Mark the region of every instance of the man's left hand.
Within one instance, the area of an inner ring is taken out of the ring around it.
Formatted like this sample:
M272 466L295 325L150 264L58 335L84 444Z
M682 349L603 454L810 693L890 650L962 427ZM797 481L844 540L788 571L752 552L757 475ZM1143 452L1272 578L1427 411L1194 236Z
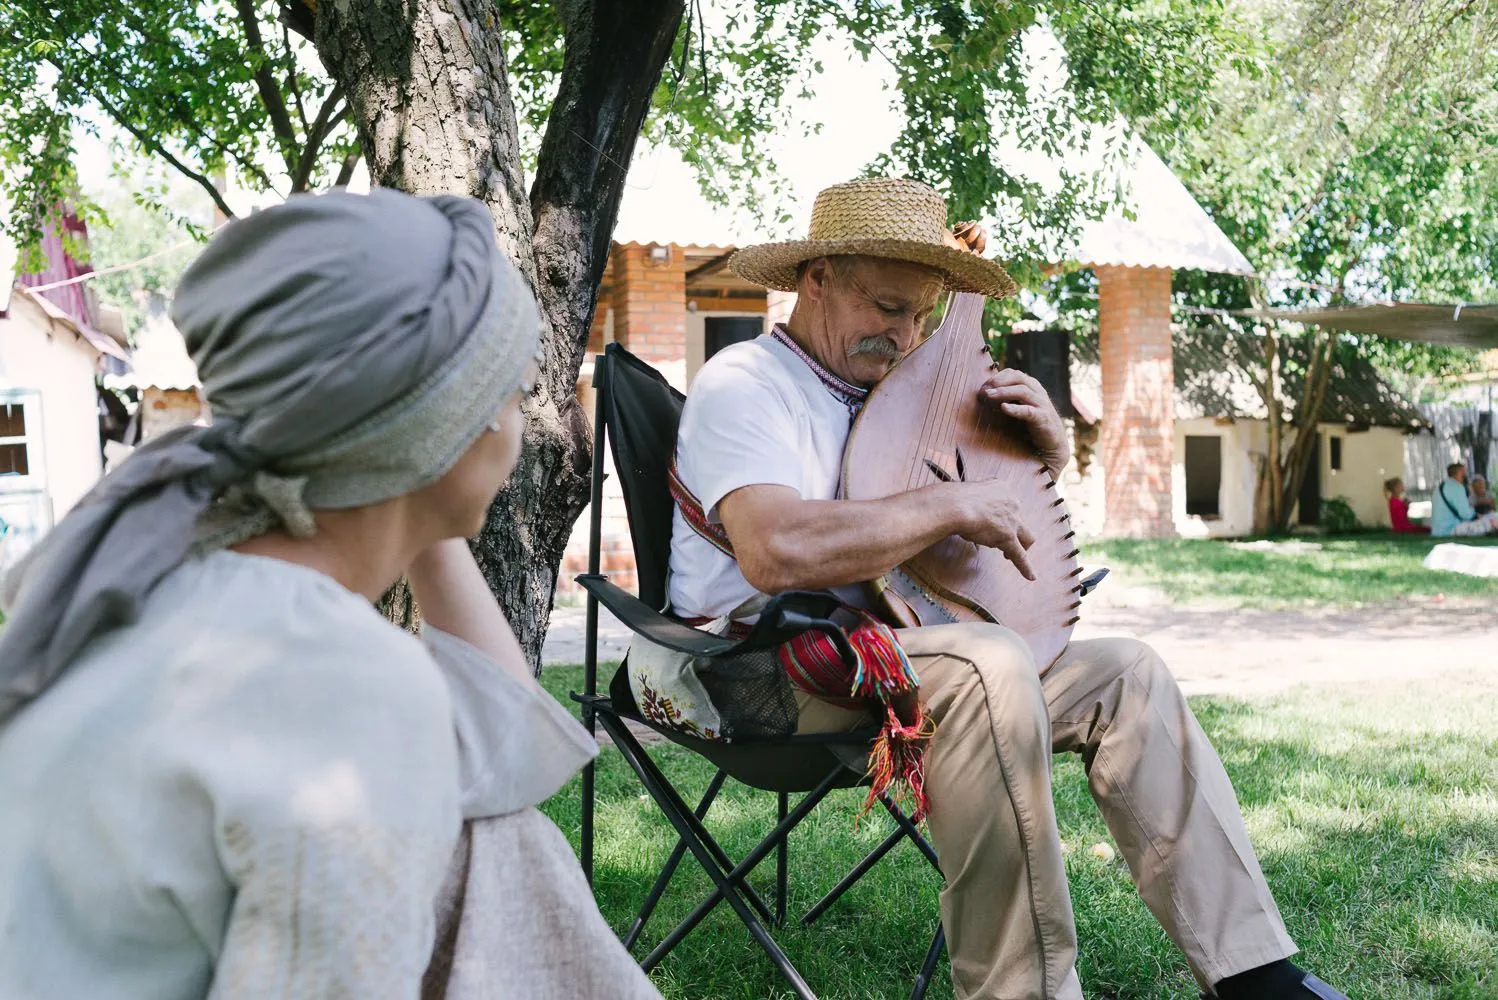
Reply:
M1065 426L1043 387L1030 375L1014 369L1004 369L990 374L980 391L981 397L998 406L1003 413L1024 423L1028 429L1033 444L1042 459L1055 476L1059 476L1070 458L1070 446Z
M952 228L948 242L956 248L980 255L985 252L988 240L988 233L985 227L975 221L965 221L955 224Z

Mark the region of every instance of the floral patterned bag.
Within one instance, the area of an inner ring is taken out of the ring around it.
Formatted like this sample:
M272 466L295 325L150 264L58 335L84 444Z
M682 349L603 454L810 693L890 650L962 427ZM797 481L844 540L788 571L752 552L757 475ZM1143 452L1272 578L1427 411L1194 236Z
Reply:
M793 690L773 648L718 658L702 658L661 647L638 635L633 638L626 663L631 690L642 715L651 723L709 741L782 738L795 732L798 710ZM698 627L715 635L726 635L737 620L757 613L767 600L761 595L746 602L728 615Z

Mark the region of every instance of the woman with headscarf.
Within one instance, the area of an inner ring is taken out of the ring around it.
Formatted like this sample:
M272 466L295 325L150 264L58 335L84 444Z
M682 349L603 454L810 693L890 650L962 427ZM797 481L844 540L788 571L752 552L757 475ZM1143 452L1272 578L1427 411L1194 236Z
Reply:
M184 275L173 306L215 416L212 426L181 428L141 448L58 525L5 582L9 626L0 637L0 995L8 1000L177 998L658 997L602 920L564 838L534 809L597 751L585 732L539 688L463 540L476 531L520 453L521 403L535 377L539 321L530 289L497 249L489 214L476 200L379 192L300 197L225 227ZM384 621L371 603L405 573L426 618L420 641Z

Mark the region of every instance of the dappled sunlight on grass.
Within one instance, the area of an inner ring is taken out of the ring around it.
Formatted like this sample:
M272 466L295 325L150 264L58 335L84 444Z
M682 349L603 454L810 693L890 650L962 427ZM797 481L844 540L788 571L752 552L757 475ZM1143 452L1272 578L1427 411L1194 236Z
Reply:
M1093 540L1083 546L1083 559L1090 565L1108 565L1132 584L1156 587L1174 601L1213 600L1258 607L1303 604L1346 604L1402 600L1413 596L1498 597L1498 578L1487 579L1424 569L1421 562L1434 544L1451 539L1383 535L1296 539L1283 545L1257 546L1221 540L1183 539L1155 540ZM1498 542L1485 539L1461 539L1462 544L1492 545Z
M1490 680L1476 672L1444 676L1440 685L1399 682L1301 691L1260 702L1204 698L1193 703L1235 783L1266 874L1305 964L1358 1000L1489 1000L1498 996L1498 752L1498 704ZM935 925L940 879L908 844L898 848L809 931L794 920L893 827L888 819L870 815L855 831L859 794L835 793L791 838L791 925L777 936L802 972L826 1000L905 996ZM1140 901L1121 860L1097 859L1088 848L1109 838L1076 758L1058 759L1053 782L1082 949L1080 969L1089 999L1194 1000L1198 994L1184 962ZM626 928L676 837L616 753L606 748L600 762L597 891L604 913L616 928ZM741 926L722 906L658 970L656 980L666 997L711 1000L789 997ZM774 822L775 797L729 783L707 820L732 855L741 857ZM707 879L690 863L683 866L645 936L651 945L711 889ZM652 751L692 800L712 775L706 763L673 747ZM576 780L544 808L575 841L579 819ZM549 670L545 683L555 694L577 685L577 671ZM765 895L773 888L773 861L766 861L754 882ZM952 997L944 962L930 997Z

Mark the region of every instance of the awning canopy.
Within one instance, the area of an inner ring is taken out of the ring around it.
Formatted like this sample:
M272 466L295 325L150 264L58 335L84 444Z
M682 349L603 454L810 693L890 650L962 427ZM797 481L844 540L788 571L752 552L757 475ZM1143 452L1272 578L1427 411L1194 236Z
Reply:
M1242 311L1241 315L1257 318L1291 321L1353 332L1377 335L1393 339L1484 349L1498 348L1498 304L1452 305L1396 303L1302 310L1282 309Z

